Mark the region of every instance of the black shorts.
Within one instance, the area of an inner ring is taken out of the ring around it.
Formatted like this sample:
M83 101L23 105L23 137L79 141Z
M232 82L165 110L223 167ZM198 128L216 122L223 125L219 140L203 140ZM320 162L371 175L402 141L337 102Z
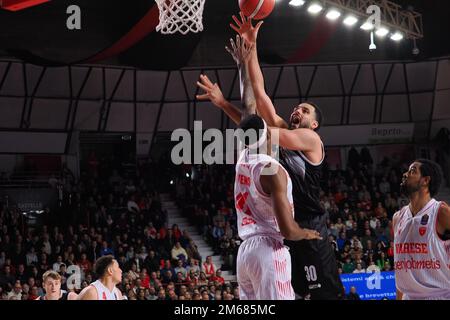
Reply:
M324 240L285 241L290 249L292 264L292 283L295 293L304 298L309 297L313 300L334 300L341 299L345 291L338 272L336 258L331 245L328 240L326 220L327 222L327 215L325 214L320 216L316 216L298 221L300 227L319 231Z

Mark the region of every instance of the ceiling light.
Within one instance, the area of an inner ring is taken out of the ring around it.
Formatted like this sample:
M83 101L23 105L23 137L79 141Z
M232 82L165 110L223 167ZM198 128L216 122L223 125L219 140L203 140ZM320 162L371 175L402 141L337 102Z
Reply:
M369 22L365 22L360 28L364 30L369 31L374 29L374 25L373 24Z
M391 36L391 40L396 41L401 41L404 37L402 33L398 32L395 33Z
M300 7L298 6L302 6L306 3L305 2L304 0L291 0L289 3L289 5L295 6Z
M326 17L331 20L335 20L339 18L341 15L342 14L338 11L334 9L332 9L327 13Z
M385 37L389 32L390 31L386 28L382 27L376 31L376 35L380 37Z
M316 3L314 3L310 5L307 10L312 14L316 14L322 11L323 9L323 8L320 4Z
M344 24L348 26L352 26L358 22L358 19L356 17L352 16L348 16L343 22Z

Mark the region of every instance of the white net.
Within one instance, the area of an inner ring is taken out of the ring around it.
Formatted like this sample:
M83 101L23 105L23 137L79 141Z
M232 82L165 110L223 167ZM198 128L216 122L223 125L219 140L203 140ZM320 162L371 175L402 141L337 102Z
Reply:
M179 32L185 35L189 32L197 33L203 31L203 25L202 20L205 0L155 0L159 9L159 24L156 29L163 34L173 34Z

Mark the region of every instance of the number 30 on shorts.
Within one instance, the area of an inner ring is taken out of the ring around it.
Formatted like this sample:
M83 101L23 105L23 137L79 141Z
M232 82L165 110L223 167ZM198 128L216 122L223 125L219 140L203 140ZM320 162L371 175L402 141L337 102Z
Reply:
M315 281L317 281L317 274L316 269L314 265L310 265L312 266L305 266L304 269L306 273L306 277L308 282Z

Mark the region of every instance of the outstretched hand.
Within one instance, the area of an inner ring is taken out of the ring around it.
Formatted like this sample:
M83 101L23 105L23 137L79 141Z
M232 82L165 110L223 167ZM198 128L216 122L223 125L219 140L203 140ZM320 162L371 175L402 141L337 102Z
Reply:
M225 99L217 83L212 83L209 78L205 75L200 75L200 81L197 81L197 86L206 92L204 94L198 95L195 97L199 100L209 100L215 105L218 107L221 107L225 101Z
M254 46L254 44L249 44L245 41L241 41L241 37L238 35L236 35L236 42L232 39L230 39L231 46L231 50L227 45L225 48L230 54L238 65L245 63L247 61Z
M232 23L230 23L230 27L234 30L249 44L255 44L257 39L258 32L260 28L263 23L263 21L258 22L258 24L254 27L252 24L252 19L250 18L246 18L244 14L241 11L240 14L241 20L239 20L234 14L232 17L236 25Z
M315 230L305 229L304 227L303 231L303 235L301 240L314 240L319 239L317 240L322 240L323 238L321 237L319 232Z

